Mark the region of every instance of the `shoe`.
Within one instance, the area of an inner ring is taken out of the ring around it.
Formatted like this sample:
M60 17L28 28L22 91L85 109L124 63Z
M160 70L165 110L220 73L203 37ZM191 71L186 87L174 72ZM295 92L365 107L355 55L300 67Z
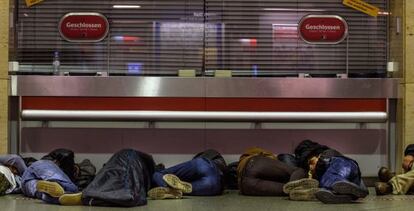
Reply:
M283 188L283 192L287 194L288 194L293 190L300 187L301 189L305 189L318 188L319 184L319 183L317 180L308 178L304 178L299 180L289 182L284 185Z
M299 189L295 189L290 191L289 195L289 199L291 200L298 201L316 201L317 199L315 195L316 192L319 191L319 188L301 189L300 187Z
M385 167L381 167L378 172L378 177L381 182L388 182L391 178L395 176L395 173L392 173L389 169Z
M367 189L364 189L357 185L353 183L346 181L341 181L339 182L335 182L332 186L333 191L338 194L345 195L350 195L355 196L356 200L358 198L365 198L369 193Z
M387 195L392 193L393 191L393 187L389 183L381 182L377 182L376 181L375 186L376 195Z
M36 186L36 190L39 192L45 193L53 197L59 197L63 195L64 194L64 190L57 182L53 182L42 180L41 180L37 182Z
M155 172L159 172L163 170L165 170L165 165L162 163L160 163L156 165L155 168Z
M68 194L64 194L59 197L59 203L62 205L72 206L79 205L83 205L82 200L82 192L78 192L80 193Z
M169 199L181 199L183 194L181 190L175 189L168 187L157 187L150 189L148 192L148 197L154 200Z
M11 185L9 181L3 173L0 173L0 196L6 194L6 191L11 188Z
M192 191L192 186L190 183L182 181L175 175L171 174L167 174L163 176L163 180L172 188L180 190L184 193L191 193Z
M353 201L353 199L351 195L341 195L335 194L331 191L325 189L321 189L315 193L315 197L322 202L326 204L337 204L348 203L352 203Z

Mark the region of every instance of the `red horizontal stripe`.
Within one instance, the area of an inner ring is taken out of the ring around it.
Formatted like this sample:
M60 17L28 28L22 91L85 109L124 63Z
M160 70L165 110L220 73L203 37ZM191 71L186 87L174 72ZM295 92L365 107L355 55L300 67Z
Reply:
M386 99L285 99L263 98L148 98L144 97L126 98L86 97L22 97L22 109L59 110L155 110L178 111L282 111L300 111L341 112L376 111L386 111Z

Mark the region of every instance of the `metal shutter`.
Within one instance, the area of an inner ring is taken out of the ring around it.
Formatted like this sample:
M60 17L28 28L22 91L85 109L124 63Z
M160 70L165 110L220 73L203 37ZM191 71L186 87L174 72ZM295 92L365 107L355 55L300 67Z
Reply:
M60 52L61 70L82 73L88 72L107 71L111 74L175 75L179 69L194 69L199 74L212 74L216 69L232 70L234 75L286 75L302 73L321 74L333 74L346 72L346 42L336 45L308 45L298 38L295 26L303 16L309 14L337 14L346 19L350 28L349 45L349 69L351 73L362 74L366 73L385 74L387 58L387 38L388 20L387 16L371 17L342 5L342 0L192 0L175 1L167 0L143 1L121 1L61 0L57 1L47 0L28 9L23 0L18 0L17 4L16 53L22 71L37 73L51 71L54 52ZM60 37L57 26L61 17L68 12L99 12L106 16L110 23L110 33L106 39L98 43L72 43L65 41ZM370 0L369 2L387 11L387 0ZM140 5L139 9L116 9L112 5Z

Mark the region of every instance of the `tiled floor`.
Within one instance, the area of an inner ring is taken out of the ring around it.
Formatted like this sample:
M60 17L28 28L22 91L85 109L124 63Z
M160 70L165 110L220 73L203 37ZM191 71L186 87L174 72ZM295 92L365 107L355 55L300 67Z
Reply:
M148 201L148 205L140 207L130 208L126 210L146 210L150 211L175 210L192 210L196 211L213 210L240 211L244 210L249 211L274 210L302 210L311 211L315 210L322 211L329 211L333 210L338 211L377 210L393 210L391 211L413 210L414 204L414 196L388 196L378 197L373 194L371 189L371 195L362 201L351 204L329 205L323 204L319 202L298 202L290 201L285 197L250 197L238 195L238 193L233 191L217 197L187 197L181 200L168 200ZM22 195L8 195L0 198L0 210L3 211L30 211L66 211L117 210L125 210L125 208L91 207L83 206L73 206L71 207L45 204L38 200L24 198Z

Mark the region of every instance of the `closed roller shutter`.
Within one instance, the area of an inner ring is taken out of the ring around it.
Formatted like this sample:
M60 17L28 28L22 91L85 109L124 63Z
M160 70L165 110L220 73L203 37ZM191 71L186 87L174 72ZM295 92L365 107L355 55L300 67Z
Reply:
M107 71L111 74L175 75L179 69L195 69L199 75L211 75L216 70L232 70L234 75L260 76L283 75L294 75L299 73L326 74L345 73L347 66L347 47L349 73L365 75L384 75L387 61L388 16L372 17L342 5L342 0L199 0L176 1L168 0L144 1L119 1L61 0L57 1L47 0L28 9L23 0L17 1L16 53L22 71L34 73L51 72L54 52L59 52L62 71L78 73ZM98 43L72 43L65 41L60 37L57 26L61 17L68 12L99 12L106 16L110 23L110 33L106 39ZM297 35L297 25L301 18L308 14L326 14L341 15L349 24L349 40L336 45L313 45L304 43ZM366 0L386 12L388 8L386 0ZM114 8L114 5L139 5L139 8Z

